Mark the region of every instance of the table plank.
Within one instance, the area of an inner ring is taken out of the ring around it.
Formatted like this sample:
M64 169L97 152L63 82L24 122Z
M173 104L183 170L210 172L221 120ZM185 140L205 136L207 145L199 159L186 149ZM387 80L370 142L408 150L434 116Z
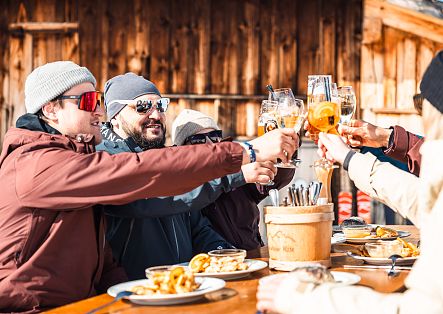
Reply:
M151 313L168 314L177 312L184 313L209 313L213 314L224 313L253 313L256 305L256 296L258 280L262 277L272 274L281 273L277 271L270 271L267 267L266 269L256 272L245 278L226 282L226 288L220 291L208 295L202 300L187 304L171 306L140 306L132 304L127 301L120 301L102 310L98 313ZM398 277L388 278L385 270L379 269L343 269L343 265L350 264L354 265L363 264L362 262L351 258L342 253L331 253L332 265L331 270L348 272L356 274L362 278L359 285L368 286L380 292L392 292L397 291L402 288L409 271L401 271ZM113 298L105 294L84 300L51 310L46 313L84 313L94 308L113 300ZM390 226L396 229L411 232L411 236L405 239L414 243L417 243L419 239L419 230L413 226L402 226ZM267 261L269 255L266 247L256 250L248 252L248 258L256 258Z

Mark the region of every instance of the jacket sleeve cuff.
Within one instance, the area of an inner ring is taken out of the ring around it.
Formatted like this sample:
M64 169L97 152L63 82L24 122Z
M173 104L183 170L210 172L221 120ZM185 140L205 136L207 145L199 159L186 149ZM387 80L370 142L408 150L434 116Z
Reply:
M354 155L356 152L352 150L350 150L346 156L343 163L343 168L347 171L348 171L349 165L351 159Z
M392 142L390 138L390 143L389 147L384 150L383 153L388 156L401 161L405 160L408 150L408 136L407 131L403 128L399 126L394 126L392 134L391 133Z

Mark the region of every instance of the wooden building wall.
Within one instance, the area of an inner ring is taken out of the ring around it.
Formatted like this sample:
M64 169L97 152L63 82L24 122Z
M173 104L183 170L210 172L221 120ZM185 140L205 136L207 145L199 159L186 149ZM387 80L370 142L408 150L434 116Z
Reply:
M260 100L266 97L265 85L271 83L275 87L292 87L296 94L304 95L306 88L307 74L331 73L339 84L352 84L358 88L360 71L360 51L362 15L362 0L223 0L127 0L123 1L87 0L2 0L0 4L0 75L0 115L1 138L8 127L14 124L16 118L24 112L23 88L26 75L35 67L46 62L62 59L70 59L87 67L96 75L101 90L106 80L127 71L136 72L154 81L161 91L174 99L168 114L169 125L181 109L188 107L202 110L216 118L227 134L238 136L254 136L256 131L256 122Z
M423 134L421 119L414 108L412 96L419 92L419 86L421 78L428 65L437 51L443 49L443 20L378 0L364 0L363 34L361 58L361 114L364 119L382 126L387 126L398 124L417 134Z

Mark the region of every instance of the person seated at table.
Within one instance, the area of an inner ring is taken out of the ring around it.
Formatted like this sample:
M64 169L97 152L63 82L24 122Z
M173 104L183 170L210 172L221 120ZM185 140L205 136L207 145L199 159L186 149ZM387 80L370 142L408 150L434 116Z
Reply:
M421 243L421 254L405 282L407 290L403 293L384 294L365 287L347 287L331 284L323 284L304 292L306 284L300 283L290 274L267 281L265 285L260 283L257 294L257 308L262 311L267 310L282 313L414 313L443 313L443 268L439 266L443 256L439 234L443 228L443 164L441 160L443 149L443 51L440 51L432 61L425 72L420 87L425 99L423 103L423 122L426 139L421 148L422 156L422 164L419 181L419 210L422 214ZM350 149L343 141L341 137L330 134L320 133L319 148L322 155L333 161L353 167L354 162L361 156ZM404 188L404 184L394 186L387 176L385 184L390 187L390 193L395 193ZM371 171L366 168L361 171Z
M210 221L215 230L236 247L248 250L256 249L264 245L259 230L260 212L257 204L265 198L266 198L270 189L279 189L289 184L293 178L295 170L281 168L273 180L274 185L263 185L257 184L254 177L247 181L250 183L225 192L221 195L212 203L206 206L202 211L203 213ZM190 145L208 143L216 143L222 140L222 131L212 118L198 111L189 109L185 109L177 116L172 125L171 139L174 145ZM250 167L255 167L259 169L265 165L257 162L247 166Z
M109 286L127 279L123 269L116 267L111 251L104 240L104 216L100 204L118 204L131 202L142 198L184 193L212 179L240 171L242 163L250 163L249 152L237 143L221 143L217 146L202 145L194 147L174 147L131 154L110 155L104 152L95 152L95 145L101 141L100 120L104 115L100 94L96 89L96 80L89 70L68 60L49 63L36 68L28 76L25 83L25 107L27 113L19 117L14 128L9 129L5 136L0 157L0 189L2 193L0 200L0 312L21 312L32 313L67 304L104 292ZM279 148L268 147L267 140L279 140L273 134L251 141L258 161L286 158L284 152ZM289 132L279 139L288 142L285 149L294 152L296 135Z
M266 161L256 166L256 162L242 168L241 172L209 182L185 194L168 197L145 199L117 206L105 206L108 224L107 238L111 245L114 255L125 269L130 279L145 278L145 268L152 266L175 264L189 261L195 254L221 248L232 248L231 244L213 230L207 218L201 215L200 209L211 203L223 193L250 182L261 181L265 182L274 178L275 169L272 162ZM102 128L102 133L113 139L105 141L96 148L112 154L129 153L148 151L156 152L165 145L166 125L166 117L165 113L170 99L163 98L160 92L152 82L133 73L127 73L110 79L105 86L104 96L107 113L110 124ZM287 145L278 139L283 136L292 141L297 139L296 135L283 130L270 135L276 139L275 143L268 142L268 146ZM291 142L291 149L295 150L295 142ZM186 179L193 181L192 175L188 175ZM178 184L175 180L171 180L170 185ZM210 153L206 158L216 158ZM176 176L184 176L179 171Z

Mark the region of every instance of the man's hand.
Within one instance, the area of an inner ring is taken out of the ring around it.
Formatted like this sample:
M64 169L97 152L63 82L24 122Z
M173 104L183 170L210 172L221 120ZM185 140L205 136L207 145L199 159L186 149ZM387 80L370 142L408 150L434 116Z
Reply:
M299 140L297 133L291 128L284 128L282 129L277 129L267 133L251 141L250 141L256 154L256 161L271 161L276 162L278 157L283 162L288 162L288 161L297 149Z
M318 154L322 157L334 162L336 161L343 165L344 160L351 149L347 146L341 137L333 134L322 133L319 134L318 149Z
M246 164L241 167L246 183L258 183L265 184L273 180L277 172L277 167L275 167L274 163L270 161L263 162L257 162Z
M392 130L378 127L367 122L360 120L351 120L348 125L340 125L338 129L340 135L347 139L347 143L353 146L366 146L378 148L379 147L387 147Z

